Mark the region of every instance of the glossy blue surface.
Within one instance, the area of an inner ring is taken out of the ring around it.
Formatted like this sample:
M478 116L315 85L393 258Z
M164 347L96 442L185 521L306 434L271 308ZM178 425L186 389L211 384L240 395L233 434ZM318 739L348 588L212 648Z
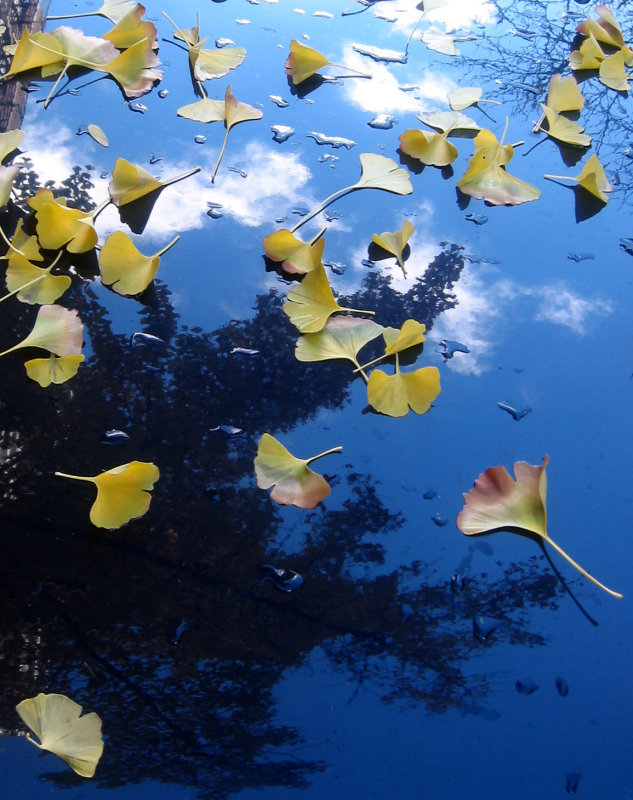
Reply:
M423 19L410 42L406 63L377 62L352 50L355 43L403 52L419 15L413 3L267 2L171 2L146 8L158 28L163 79L133 112L114 82L78 75L45 111L41 102L51 86L42 80L25 107L23 152L42 183L61 183L76 165L90 165L89 200L103 201L117 156L166 179L199 164L200 173L162 191L136 247L155 253L178 233L182 239L162 258L154 290L139 300L116 296L84 263L66 305L78 308L86 326L87 363L70 383L44 390L26 379L20 357L4 359L5 379L21 401L7 400L3 436L18 443L17 455L4 455L6 519L0 553L7 619L2 624L0 782L4 796L178 800L186 798L485 798L631 798L631 447L631 256L618 242L631 232L631 100L586 75L581 122L593 139L592 149L565 150L531 130L553 74L566 68L576 25L596 8L575 2L454 2ZM338 189L357 182L362 152L385 154L409 170L414 192L407 196L368 190L347 195L299 232L307 240L327 224L324 260L340 265L327 274L342 305L374 309L378 323L399 327L409 315L427 325L427 340L415 366L437 366L443 388L428 414L395 419L368 411L365 385L346 362L298 363L293 354L297 334L280 308L290 282L264 262L262 239ZM493 207L458 194L455 185L474 150L470 138L452 138L460 153L452 169L418 168L397 152L402 131L423 126L415 114L447 109L446 93L459 85L476 86L502 106L481 105L464 112L500 136L509 117L506 142L521 142L507 171L539 187L541 200L516 207ZM454 525L466 492L487 466L538 463L549 453L547 510L549 534L594 576L625 595L622 601L609 597L532 539L506 533L468 539ZM162 9L185 29L200 15L201 36L230 39L247 50L246 62L227 77L204 83L210 98L221 99L229 81L237 99L263 109L263 119L234 126L214 185L209 182L225 131L177 117L177 108L195 100L186 53L177 47ZM106 748L92 782L75 777L62 762L27 745L14 705L40 691L65 693L102 717ZM55 469L89 476L134 459L156 462L162 471L148 515L118 531L99 531L88 524L89 490L51 477ZM302 458L339 444L344 451L314 465L332 483L332 493L313 511L275 506L256 485L252 462L264 431ZM325 82L303 97L289 84L283 66L293 37L372 77ZM580 222L587 204L571 189L543 179L545 173L577 175L591 152L597 152L614 187L608 203ZM392 257L366 264L372 234L398 230L406 218L415 224L405 278ZM433 24L469 37L455 59L427 49L418 37ZM295 592L280 592L267 565L299 572L305 581ZM28 331L29 309L2 331L2 350ZM96 220L100 239L123 226L113 206ZM98 17L68 21L94 36L107 31L109 21ZM111 143L106 150L76 130L100 124ZM98 4L58 0L49 13L79 13ZM131 440L113 447L99 443L108 428L125 429ZM629 42L633 13L623 2L613 9ZM319 145L309 132L353 140L352 148ZM160 336L165 342L128 345L135 330ZM368 125L381 112L398 120L387 131ZM295 129L284 143L272 140L275 124ZM494 628L484 641L473 635L473 623ZM443 339L463 346L444 358ZM498 403L529 412L517 420ZM242 434L223 434L216 426L236 426ZM207 216L211 202L223 216Z

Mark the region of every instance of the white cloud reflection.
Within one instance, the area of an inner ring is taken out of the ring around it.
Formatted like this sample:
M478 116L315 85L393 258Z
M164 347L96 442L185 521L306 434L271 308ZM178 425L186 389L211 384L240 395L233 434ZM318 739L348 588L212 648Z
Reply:
M494 3L489 0L446 0L445 4L424 15L421 27L425 27L425 23L441 24L445 25L448 31L461 30L469 31L475 25L486 25L496 22L496 9ZM420 18L420 11L415 8L416 4L408 2L400 2L393 11L396 16L394 25L397 29L409 35Z

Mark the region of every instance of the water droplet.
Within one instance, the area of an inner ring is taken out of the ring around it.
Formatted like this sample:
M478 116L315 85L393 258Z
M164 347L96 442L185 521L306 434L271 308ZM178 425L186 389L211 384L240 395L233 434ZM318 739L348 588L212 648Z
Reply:
M556 687L558 692L561 697L566 697L569 692L569 688L567 683L565 679L560 676L556 678Z
M206 136L199 134L195 136L194 137L194 141L199 144L205 144L206 142Z
M223 212L220 207L211 207L207 212L207 216L213 219L219 219L223 217Z
M466 580L456 572L452 577L450 583L450 587L452 592L456 594L462 592L466 587Z
M342 263L338 262L328 261L324 261L323 265L331 270L334 274L339 275L343 275L346 269L346 265Z
M397 15L391 15L386 12L374 11L374 16L376 19L380 19L390 23L394 23L397 19Z
M515 684L515 687L518 693L525 695L530 695L537 691L539 685L532 679L528 677L522 679L518 679Z
M181 620L175 629L168 636L169 643L173 645L177 646L180 642L184 633L189 629L189 625L185 620Z
M504 624L503 620L493 618L480 615L478 615L473 618L473 633L476 638L482 641L486 641L493 632Z
M581 777L581 773L570 773L566 775L566 790L568 794L575 794L578 789L579 783Z
M248 176L247 172L239 168L230 166L227 169L232 172L239 174L244 179L248 177Z
M130 439L129 435L123 431L118 429L108 429L104 434L102 441L102 443L107 444L119 444Z
M322 18L333 19L333 15L329 12L323 11L316 11L310 16L314 17L318 17Z
M399 85L398 87L400 91L407 92L411 92L419 88L417 84L407 84L405 85Z
M40 85L32 83L28 83L30 84L22 84L23 88L25 92L30 93L38 91Z
M130 345L133 346L137 343L164 343L163 339L155 335L139 331L132 333L130 341Z
M286 141L295 133L295 129L289 126L281 125L274 125L270 128L273 133L273 138L275 142L282 143Z
M402 603L400 609L401 618L404 622L411 617L414 613L412 606L406 603Z
M338 161L340 157L333 154L326 153L318 156L317 160L321 163L330 162L333 164Z
M309 208L305 206L295 206L291 211L291 213L301 216L304 216L309 213Z
M369 57L378 62L393 63L399 63L406 64L408 60L406 53L394 50L380 48L370 45L356 44L352 43L352 49L361 54Z
M161 155L157 154L152 154L149 160L149 164L154 164L159 162L165 158Z
M306 133L306 137L313 138L317 144L330 146L336 149L343 147L349 150L356 144L353 140L334 136L328 136L322 133L313 131Z
M435 498L437 496L437 492L432 489L430 489L423 493L423 499L428 500Z
M478 215L471 213L465 215L465 219L474 223L479 226L484 224L488 222L488 217L485 215Z
M531 412L531 407L526 407L519 410L516 409L508 403L500 401L501 402L497 402L497 406L501 409L509 413L515 421L519 421Z
M369 126L376 129L387 130L391 129L399 121L393 116L386 113L378 113L372 120L368 122Z
M282 568L277 568L271 565L262 565L261 569L266 573L264 580L270 581L279 590L285 592L291 592L296 590L303 584L304 580L302 576L294 570Z
M309 41L310 40L310 36L307 34L303 34L302 37L305 41Z
M149 109L145 105L139 102L133 103L131 100L128 104L129 109L134 112L143 114Z
M280 224L284 223L286 219L285 215L280 217L276 217L275 219L275 223Z
M68 89L68 94L72 96L81 96L81 92L79 90L75 89L70 89L69 91Z
M292 10L296 13L300 15L304 15L305 14L305 10L304 9L296 8Z
M269 100L274 103L277 107L282 108L288 107L289 103L284 99L280 96L276 95L269 95Z
M619 241L619 246L627 252L628 254L633 255L633 238L624 238Z
M330 211L323 211L323 215L327 222L331 222L336 220L341 219L342 215L337 211L328 212Z
M158 97L162 99L163 99L168 96L169 90L167 89L162 89L158 91Z
M361 261L361 265L366 267L368 268L372 268L376 266L375 262L369 259L364 259Z
M222 48L235 45L235 43L232 39L228 38L217 38L215 41L215 46L218 48Z
M574 261L578 263L584 260L594 260L594 254L590 253L568 253L567 258Z
M445 361L446 361L453 357L455 352L459 352L467 354L471 352L467 346L457 341L442 339L439 346L443 347L443 351L441 354Z
M209 429L212 431L217 431L221 432L227 436L237 436L243 434L244 430L236 426L228 425L219 425Z
M438 511L435 515L431 516L431 520L439 527L444 527L448 524L449 520L448 518L442 517Z
M102 179L106 179L108 177L110 173L107 171L102 171L100 174L100 178Z
M230 352L232 354L240 354L252 356L259 355L260 350L241 347L233 347Z
M244 18L241 19L237 19L235 20L236 24L241 25L249 25L251 20Z

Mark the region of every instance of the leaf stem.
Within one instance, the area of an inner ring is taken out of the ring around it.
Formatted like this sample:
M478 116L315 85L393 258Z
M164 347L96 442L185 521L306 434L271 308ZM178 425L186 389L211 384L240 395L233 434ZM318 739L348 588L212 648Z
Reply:
M327 66L343 69L348 71L353 74L348 75L336 76L331 76L334 78L340 78L357 77L371 79L372 75L366 73L358 72L346 66L329 62Z
M610 595L621 600L623 595L610 589L596 579L585 570L576 562L548 536L544 536L545 540L564 558L577 570L586 578Z
M311 239L308 242L309 245L312 246L317 242L326 231L327 230L327 226L325 226Z
M26 258L25 254L14 246L9 240L1 226L0 228L0 234L5 243L7 244L9 249L22 256ZM1 258L9 258L6 252Z
M105 201L95 208L90 215L94 224L96 218L112 201L111 197L108 197Z
M576 178L575 178L571 176L562 176L549 174L545 174L543 177L550 180L555 180L576 181Z
M387 358L394 354L385 353L370 361L366 363L360 367L360 366L353 372L357 372L365 369Z
M336 446L307 459L306 460L306 464L309 464L316 460L328 455L342 452L343 448L342 446Z
M224 153L228 137L228 134L230 129L227 127L225 132L225 136L223 142L216 164L211 177L211 182L213 185L221 161Z
M202 167L197 166L179 175L162 182L162 186L165 187L182 180L200 171Z
M67 61L65 65L59 74L53 86L47 96L44 102L44 108L46 109L50 103L53 95L62 78L66 75L69 65Z
M67 19L71 19L88 17L97 15L97 12L86 12L82 13L71 14L57 15L52 15L46 16L45 20L47 21Z
M21 291L38 282L44 279L49 273L49 268L45 269L45 274L38 276L17 288L11 291L5 295L0 298L0 303L13 296L17 294ZM4 353L0 354L0 355L4 355Z
M362 310L344 307L339 306L338 311L345 311L359 314L363 314L371 316L375 316L375 311L366 310Z
M354 185L346 187L333 193L313 209L305 216L296 223L294 227L289 230L293 233L300 227L326 208L330 203L356 188L360 188L355 184Z
M94 479L89 477L83 476L78 476L64 473L56 471L53 475L60 477L94 483Z
M179 241L181 235L177 235L172 241L154 255L160 257Z

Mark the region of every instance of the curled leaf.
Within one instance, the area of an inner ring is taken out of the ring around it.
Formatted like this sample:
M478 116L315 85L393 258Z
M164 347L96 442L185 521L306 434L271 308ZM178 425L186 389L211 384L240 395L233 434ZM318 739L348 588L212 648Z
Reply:
M472 535L498 531L520 529L534 534L550 545L584 576L608 593L619 598L623 597L597 581L568 556L548 535L546 504L547 485L546 468L550 459L546 455L541 466L534 466L522 461L514 463L514 481L504 466L490 467L476 479L473 489L464 495L464 506L457 518L457 527L463 534Z
M55 472L56 476L95 483L97 490L97 497L90 511L90 520L95 526L110 529L117 529L133 519L141 517L148 511L151 500L150 492L160 475L158 468L152 463L134 461L108 470L95 477L78 476Z
M293 85L297 85L317 73L319 69L329 65L332 63L318 51L300 43L294 39L290 42L290 53L285 63L285 73L291 77Z
M398 263L406 278L406 272L404 264L403 252L415 228L409 220L405 220L401 229L394 232L384 232L380 234L373 234L371 241L396 257Z
M575 71L590 69L598 69L601 62L607 57L593 34L590 34L588 38L583 41L579 49L570 53L569 62L571 69Z
M276 262L281 262L282 267L286 272L296 274L304 274L314 271L321 263L326 239L320 237L315 243L303 241L294 235L287 229L282 229L265 237L263 241L263 247L267 257Z
M607 178L604 169L596 155L592 154L578 176L576 177L569 176L545 175L544 177L551 180L561 180L572 181L604 203L608 203L608 198L607 193L613 192L613 187Z
M118 158L115 163L109 187L109 192L112 202L119 207L135 201L152 193L162 191L162 189L199 171L201 167L196 167L189 171L166 181L161 181L153 177L149 172L139 165L134 165L122 158Z
M254 463L258 487L264 489L274 488L270 494L271 499L282 505L292 505L308 509L314 508L318 503L330 494L331 488L323 477L309 469L309 463L326 455L343 451L341 446L330 449L308 459L299 459L292 455L281 443L268 433L264 433L259 441L257 454Z
M418 129L407 129L399 136L400 148L403 152L427 165L439 167L444 167L452 163L457 158L458 152L454 145L447 141L447 133L428 132Z
M126 50L146 38L154 50L157 46L157 31L154 23L142 19L146 10L144 6L137 3L130 11L120 18L108 32L104 34L103 38L111 42L118 50Z
M38 748L55 754L68 764L76 773L83 777L93 777L104 746L101 731L101 719L94 711L81 716L82 706L62 694L39 694L35 697L22 700L15 709L23 721L39 739L39 743L28 735L27 739Z

